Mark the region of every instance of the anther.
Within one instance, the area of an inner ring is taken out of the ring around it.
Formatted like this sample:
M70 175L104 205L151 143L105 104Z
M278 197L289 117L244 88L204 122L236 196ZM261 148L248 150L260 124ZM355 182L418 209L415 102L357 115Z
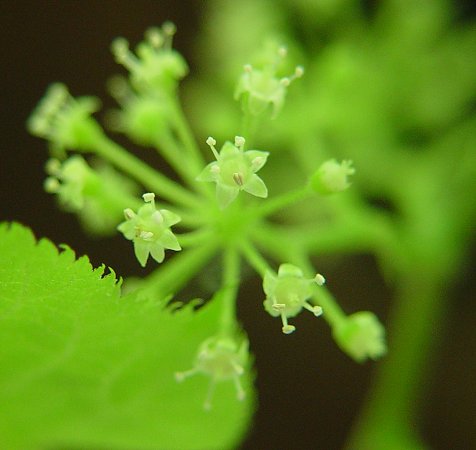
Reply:
M150 203L154 202L155 196L155 194L153 193L146 193L142 195L144 201L148 203L150 202Z
M243 177L241 173L235 172L237 173L233 173L233 179L236 184L241 187L244 184Z
M241 150L243 150L243 148L245 144L245 138L241 136L235 136L235 146Z
M315 277L314 280L315 281L317 285L322 286L326 281L323 275L322 275L318 273Z

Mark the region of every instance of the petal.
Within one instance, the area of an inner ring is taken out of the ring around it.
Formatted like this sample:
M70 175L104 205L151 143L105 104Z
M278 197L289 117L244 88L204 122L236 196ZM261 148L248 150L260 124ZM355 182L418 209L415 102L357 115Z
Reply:
M163 209L159 211L162 215L164 220L164 226L166 227L170 227L181 221L181 217L178 215L168 210Z
M163 262L165 255L164 248L161 244L157 243L151 245L150 252L153 259L159 263Z
M134 243L134 249L135 255L142 267L145 267L148 259L149 253L150 244L146 242L142 242L144 241L137 239L133 241Z
M269 153L269 152L260 151L256 150L249 150L251 151L246 151L244 154L246 158L252 166L253 170L253 172L256 172L260 170L266 163ZM258 158L259 164L253 163L253 161L257 158Z
M176 236L169 230L165 230L162 235L160 239L160 244L165 248L177 251L181 250L181 247L178 241Z
M266 186L262 179L258 175L254 174L250 177L248 182L243 186L243 190L253 195L258 197L265 198L268 196L268 191Z
M239 188L232 187L224 185L225 184L217 183L216 194L217 198L220 208L222 209L226 208L237 196L239 192Z
M203 169L203 170L196 178L197 181L208 182L212 182L216 180L217 175L218 174L211 169L219 164L217 162L213 162L209 164Z
M271 297L274 293L275 288L276 284L277 281L275 276L269 271L267 271L264 276L263 281L263 289L266 295Z
M278 276L281 277L286 276L290 276L298 278L302 278L303 274L302 270L298 267L294 265L285 263L286 264L281 264L278 270Z
M229 157L240 153L240 151L235 145L228 141L225 143L220 151L220 157Z

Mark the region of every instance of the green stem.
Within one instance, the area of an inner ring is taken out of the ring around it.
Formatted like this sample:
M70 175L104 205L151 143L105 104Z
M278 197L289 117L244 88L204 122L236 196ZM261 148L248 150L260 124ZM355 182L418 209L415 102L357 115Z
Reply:
M222 286L222 294L221 298L222 304L222 313L220 321L220 326L221 332L225 335L229 334L233 332L236 324L236 299L238 290L240 273L240 259L239 254L234 247L227 247L223 255L223 260L224 268Z
M190 158L189 162L192 171L196 172L197 176L206 164L206 163L190 128L187 120L184 115L182 108L177 98L173 103L173 120L178 136L183 143L186 150Z
M176 235L178 239L181 246L184 247L194 247L202 244L210 240L212 236L212 231L208 229L198 229L200 230L189 232L190 233L178 234Z
M241 250L245 258L250 265L262 278L265 274L268 271L274 272L270 265L268 263L263 257L250 242L246 241L246 242L241 243Z
M198 204L197 197L195 196L179 185L153 169L145 163L128 152L122 147L104 136L97 144L96 153L113 164L121 170L130 175L146 187L153 191L157 194L173 203L179 203L188 207L196 208Z
M208 245L199 246L185 251L177 255L146 278L144 282L147 286L145 289L149 295L164 298L179 291L216 253L217 247L215 242L209 240Z
M306 187L303 188L284 193L268 200L257 208L256 217L265 217L273 214L287 207L288 206L303 200L307 198L308 196L313 195L312 191Z

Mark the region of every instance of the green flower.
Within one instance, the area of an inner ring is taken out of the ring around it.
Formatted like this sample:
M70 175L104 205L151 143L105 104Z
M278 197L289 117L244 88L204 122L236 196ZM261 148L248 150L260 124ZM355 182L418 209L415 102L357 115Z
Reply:
M180 382L190 376L200 373L210 377L210 387L204 403L204 408L210 410L213 391L216 383L221 381L232 380L235 385L237 393L237 397L241 402L246 396L240 381L240 377L244 372L249 358L248 341L245 337L235 338L214 336L204 341L200 346L192 369L184 372L178 372L175 374L176 380Z
M276 72L280 62L286 55L286 48L279 48L276 61L271 64L266 65L263 69L257 69L248 64L244 66L244 72L239 81L235 94L235 100L242 100L243 109L253 115L259 115L271 105L272 107L272 118L276 117L283 105L287 89L290 84L294 79L299 78L304 74L304 70L301 66L297 66L293 75L286 77L277 78Z
M73 98L69 93L65 85L57 83L50 86L42 99L28 120L27 127L32 134L50 141L53 150L63 154L66 149L72 149L84 151L92 151L96 143L103 135L101 128L91 115L99 109L99 102L96 98L88 97Z
M165 22L161 29L157 28L151 28L146 32L144 41L140 43L137 47L136 55L129 50L129 45L127 40L123 38L117 38L112 45L112 51L116 58L116 61L121 64L129 70L131 75L131 82L137 90L142 91L151 89L169 93L173 92L177 86L178 82L188 73L188 67L182 56L177 52L172 49L172 39L176 30L174 25L169 22Z
M330 159L322 164L311 178L311 185L314 190L323 194L329 194L341 192L347 189L350 185L348 178L349 176L354 174L355 170L352 166L352 161L348 160L343 160L340 164L334 159Z
M170 249L176 251L181 250L180 244L170 228L181 220L179 216L165 209L157 210L154 201L155 195L152 193L147 193L142 196L146 204L139 209L136 215L131 209L124 210L126 220L116 228L123 233L126 239L133 241L135 254L142 267L146 265L149 255L159 263L163 262L165 255L165 249Z
M304 308L312 312L316 317L322 314L322 308L319 306L314 306L307 302L312 295L312 282L320 285L324 284L325 280L323 276L318 273L314 279L305 279L300 268L290 264L282 264L279 268L277 277L270 271L266 272L263 282L263 288L267 297L264 303L265 310L274 317L281 316L283 326L282 329L283 333L288 334L292 333L295 329L294 325L289 325L287 319L295 316Z
M124 207L133 199L137 189L136 184L124 177L109 166L104 164L92 168L80 155L74 155L62 163L58 159L52 158L46 163L46 170L49 175L44 184L45 190L50 193L56 194L61 207L68 211L77 213L85 229L90 232L97 235L108 235L113 233L117 225L121 220Z
M373 313L366 311L360 311L349 316L341 323L334 327L333 332L334 338L343 351L345 352L357 362L363 362L369 358L374 360L379 358L385 354L387 350L385 339L385 329L378 319Z
M209 137L206 142L210 147L217 161L208 164L202 172L197 178L198 181L215 182L217 198L220 208L225 208L235 199L241 190L243 190L255 196L265 198L268 196L268 191L266 186L262 179L256 174L265 164L269 153L256 150L242 151L246 140L242 137L236 136L234 145L230 142L225 142L219 154L215 147L216 143L215 139Z

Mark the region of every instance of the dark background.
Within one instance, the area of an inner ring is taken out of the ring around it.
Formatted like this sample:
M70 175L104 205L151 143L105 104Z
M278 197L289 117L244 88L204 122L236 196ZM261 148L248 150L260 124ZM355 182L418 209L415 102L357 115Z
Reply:
M98 1L0 1L0 220L15 220L32 227L36 235L48 237L57 243L67 243L80 254L88 254L95 266L103 262L124 276L142 273L131 253L130 244L120 237L98 240L85 237L75 217L59 211L53 199L42 190L47 152L45 143L28 135L24 122L51 81L64 81L75 95L94 95L103 99L105 108L113 105L105 90L105 80L119 70L109 51L110 41L119 34L137 43L147 27L172 19L179 28L174 44L190 62L192 74L198 64L192 46L204 18L203 1ZM260 279L251 278L240 294L239 312L256 357L257 379L260 406L255 418L254 427L243 445L243 449L340 449L364 398L375 364L357 365L337 349L324 322L318 322L309 314L295 319L299 332L285 337L281 335L275 322L262 312ZM420 426L427 441L436 449L476 449L475 332L476 314L474 290L475 270L470 265L455 287L444 327L433 331L440 339L432 378L427 383ZM369 255L358 255L341 260L327 259L320 262L333 286L333 291L348 312L371 309L385 322L391 305L392 294L380 278L374 260ZM475 9L471 2L459 2L461 14L468 15Z

